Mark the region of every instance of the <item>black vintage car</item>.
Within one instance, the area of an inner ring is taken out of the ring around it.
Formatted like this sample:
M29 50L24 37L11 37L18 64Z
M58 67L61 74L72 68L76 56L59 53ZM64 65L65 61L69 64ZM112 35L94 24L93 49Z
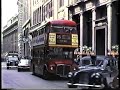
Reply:
M110 84L112 83L114 78L118 75L118 60L116 58L105 56L86 56L80 59L79 60L79 70L73 71L74 72L69 72L68 76L69 78L69 82L67 84L69 88L78 88L76 87L85 88L111 88L112 85Z
M11 68L12 67L17 67L18 65L18 63L19 61L17 56L7 56L6 59L7 69Z

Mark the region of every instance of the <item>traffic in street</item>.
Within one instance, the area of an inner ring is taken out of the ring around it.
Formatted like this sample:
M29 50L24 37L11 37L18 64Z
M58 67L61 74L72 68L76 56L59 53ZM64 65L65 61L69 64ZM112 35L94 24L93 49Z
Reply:
M119 68L118 70L119 62L119 57L118 30L117 26L118 21L117 17L119 13L118 10L118 0L16 0L17 10L17 14L10 16L9 20L2 26L1 41L1 58L2 70L1 68L2 76L2 89L54 89L112 89L119 89ZM8 12L13 3L11 1L11 4L7 5L8 11L2 10ZM6 7L6 4L10 2L6 1L1 5ZM1 15L7 18L6 15L10 15L9 14ZM10 12L11 14L15 9L15 8ZM3 17L2 16L2 20L5 21Z
M25 71L21 72L18 72L16 67L10 68L8 71L6 67L6 62L2 62L2 89L66 89L68 88L66 83L69 81L65 79L58 78L51 80L45 80L39 77L32 75L32 72Z

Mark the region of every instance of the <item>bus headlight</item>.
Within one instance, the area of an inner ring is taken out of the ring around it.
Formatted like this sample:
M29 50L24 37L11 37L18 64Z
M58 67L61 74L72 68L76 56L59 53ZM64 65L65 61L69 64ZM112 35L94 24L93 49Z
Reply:
M73 69L75 72L76 68L76 67L74 67Z
M51 65L50 69L53 70L53 67Z
M50 70L54 70L55 66L56 65L50 65Z

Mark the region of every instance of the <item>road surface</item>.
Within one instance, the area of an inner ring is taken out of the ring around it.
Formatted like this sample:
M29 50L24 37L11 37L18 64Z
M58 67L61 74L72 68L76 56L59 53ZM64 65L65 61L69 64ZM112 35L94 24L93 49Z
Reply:
M39 77L32 75L32 72L24 72L26 71L22 72L18 72L16 68L12 68L8 70L6 68L6 64L4 61L2 64L2 89L10 88L11 89L68 89L67 84L68 80L60 79L49 80L45 80Z

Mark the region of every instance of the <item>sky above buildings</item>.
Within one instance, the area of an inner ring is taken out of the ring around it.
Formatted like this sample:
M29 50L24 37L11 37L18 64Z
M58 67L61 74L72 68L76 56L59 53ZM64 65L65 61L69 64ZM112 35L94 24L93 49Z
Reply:
M2 5L1 9L2 7L2 18L1 16L2 24L2 29L3 31L3 27L8 23L6 22L12 18L10 17L16 16L14 15L18 14L18 10L17 1L19 0L1 0Z

